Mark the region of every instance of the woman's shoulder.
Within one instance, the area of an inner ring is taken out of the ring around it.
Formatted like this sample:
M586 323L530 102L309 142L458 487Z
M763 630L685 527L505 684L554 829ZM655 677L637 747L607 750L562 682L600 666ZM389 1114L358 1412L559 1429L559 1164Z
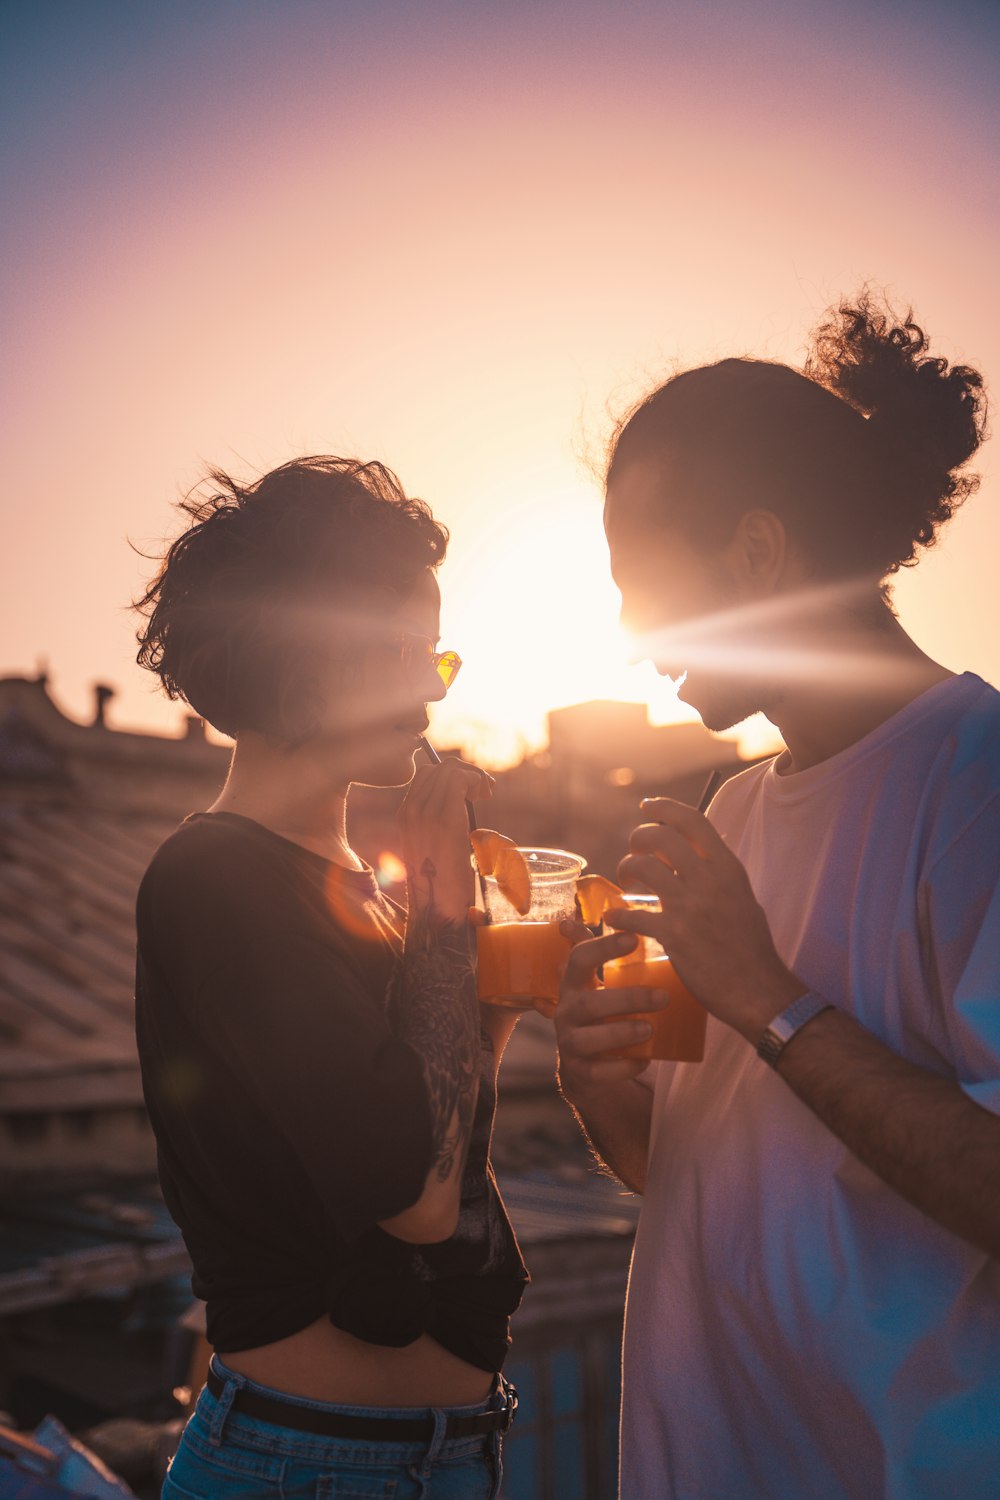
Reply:
M184 820L156 850L140 882L138 899L140 911L144 905L219 908L234 903L245 909L247 902L270 901L288 885L287 872L283 871L281 852L255 836L248 820L220 814L194 813Z

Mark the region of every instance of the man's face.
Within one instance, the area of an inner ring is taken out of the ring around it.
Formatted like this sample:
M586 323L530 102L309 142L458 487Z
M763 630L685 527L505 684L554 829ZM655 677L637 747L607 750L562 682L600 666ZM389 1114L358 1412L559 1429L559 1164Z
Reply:
M622 596L621 623L638 640L642 657L652 660L659 674L673 678L686 674L677 695L696 709L709 730L726 730L761 708L761 691L741 667L741 646L746 643L747 623L731 561L731 548L706 552L695 547L680 528L642 520L663 510L663 475L657 470L633 463L609 486L605 510L605 528L610 551L611 572Z

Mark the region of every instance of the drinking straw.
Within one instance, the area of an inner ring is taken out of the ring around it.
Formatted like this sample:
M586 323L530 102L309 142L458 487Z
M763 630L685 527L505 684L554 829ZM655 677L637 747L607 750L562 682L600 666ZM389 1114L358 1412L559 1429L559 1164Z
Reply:
M432 764L441 764L441 758L425 736L421 735L419 739L420 746L424 751Z
M419 743L432 764L441 764L441 758L425 736L419 736ZM489 917L485 879L477 864L476 870L483 903L483 910L488 922ZM475 831L478 826L474 806L470 799L466 799L469 832Z
M722 780L722 772L716 769L710 773L696 807L697 812L704 814L707 810L716 791Z

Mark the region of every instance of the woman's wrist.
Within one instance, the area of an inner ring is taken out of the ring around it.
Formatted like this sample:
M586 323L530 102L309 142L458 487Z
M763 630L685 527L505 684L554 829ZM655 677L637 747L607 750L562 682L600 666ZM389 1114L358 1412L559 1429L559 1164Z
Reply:
M419 902L408 909L404 947L408 948L434 946L456 954L467 960L475 954L474 932L469 919L467 904L458 914L441 910L438 906Z

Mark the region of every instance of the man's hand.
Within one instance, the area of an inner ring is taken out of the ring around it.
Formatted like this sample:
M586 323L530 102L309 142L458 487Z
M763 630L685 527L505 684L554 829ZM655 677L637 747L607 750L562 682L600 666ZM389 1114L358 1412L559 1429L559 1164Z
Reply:
M629 952L636 944L631 936L619 934L593 939L584 924L570 920L561 924L563 933L576 943L564 969L559 1006L537 1001L537 1008L555 1016L559 1050L559 1084L577 1116L598 1159L630 1190L644 1192L652 1110L652 1090L635 1081L648 1065L642 1061L601 1055L647 1038L651 1029L646 1022L616 1019L625 1013L658 1009L669 1001L663 992L635 987L608 990L597 988L596 969L601 963Z
M432 922L464 921L474 894L467 801L491 797L494 780L487 773L454 757L448 757L439 764L418 767L399 812L402 851L408 878L408 909L411 915L421 912Z
M653 820L636 828L630 838L630 853L619 864L619 878L626 889L641 883L659 896L662 912L610 911L605 922L623 932L647 934L660 942L687 988L711 1012L755 1044L772 1018L809 988L784 965L776 952L765 914L756 901L745 869L705 817L691 808L668 798L645 799L641 809Z
M648 1066L644 1060L609 1058L606 1053L636 1044L649 1038L652 1029L647 1021L616 1019L629 1013L654 1011L670 1003L667 993L642 987L597 989L596 968L610 959L621 957L636 946L635 939L624 932L608 936L578 941L570 953L562 979L559 1003L554 1012L559 1050L559 1080L564 1094L574 1104L596 1091L637 1077ZM566 936L578 936L581 924L566 921L561 927Z

